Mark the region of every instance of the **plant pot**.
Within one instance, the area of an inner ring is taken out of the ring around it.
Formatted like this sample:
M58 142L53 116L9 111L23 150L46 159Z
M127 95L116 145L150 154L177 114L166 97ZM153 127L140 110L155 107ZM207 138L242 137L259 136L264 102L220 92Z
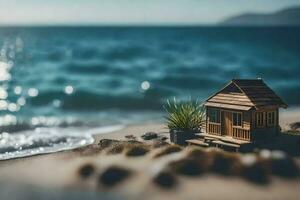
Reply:
M196 137L196 133L198 133L201 131L199 130L185 130L175 129L171 129L170 132L170 138L171 142L180 145L184 145L186 144L186 140L193 139L197 138Z

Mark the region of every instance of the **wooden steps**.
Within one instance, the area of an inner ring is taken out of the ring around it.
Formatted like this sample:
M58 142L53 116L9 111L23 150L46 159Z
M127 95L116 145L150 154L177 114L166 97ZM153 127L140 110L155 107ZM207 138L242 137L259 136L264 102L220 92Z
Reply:
M190 146L192 144L201 146L205 147L209 147L209 144L201 140L197 139L192 139L190 140L186 140L186 141Z
M213 144L226 146L236 148L240 148L240 145L228 143L220 141L212 141Z
M211 140L207 142L203 141L199 139L193 139L189 140L186 140L186 142L190 145L196 145L204 147L209 147L211 143L212 144L219 146L217 145L219 145L235 148L240 148L240 145L236 144L229 143L218 140Z
M248 141L235 139L231 137L225 136L214 135L205 133L201 133L196 135L200 138L203 138L205 140L210 140L208 139L214 140L218 140L222 141L226 143L230 143L240 145L249 144L252 142Z
M198 138L196 139L186 140L186 142L190 145L197 145L203 147L207 147L211 146L223 148L232 148L236 151L244 151L250 147L252 143L249 141L239 140L228 136L224 136L214 135L205 133L204 133L197 134Z

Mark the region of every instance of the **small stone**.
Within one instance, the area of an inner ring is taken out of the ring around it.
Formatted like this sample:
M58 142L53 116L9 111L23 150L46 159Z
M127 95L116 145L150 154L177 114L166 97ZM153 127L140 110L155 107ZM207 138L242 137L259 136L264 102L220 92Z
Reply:
M141 138L145 140L150 140L154 139L158 137L158 134L154 132L148 132L141 136Z

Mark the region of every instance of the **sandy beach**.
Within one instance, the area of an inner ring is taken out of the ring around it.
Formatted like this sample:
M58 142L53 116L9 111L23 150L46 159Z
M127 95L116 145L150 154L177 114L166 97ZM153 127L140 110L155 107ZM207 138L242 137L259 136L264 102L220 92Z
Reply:
M128 157L123 154L109 155L97 151L99 141L103 139L118 139L124 140L126 135L134 135L140 140L140 136L146 132L155 132L168 137L168 131L163 124L142 124L128 126L121 130L105 134L101 134L95 135L95 143L92 145L75 150L72 150L5 161L0 161L0 180L1 188L10 188L10 190L1 191L0 194L1 199L8 197L12 199L23 199L23 194L29 196L33 194L41 199L51 196L54 200L72 196L92 199L103 195L103 198L114 199L164 199L168 198L177 199L216 199L222 197L222 199L299 199L300 195L300 179L288 179L277 177L271 177L270 183L263 185L250 182L235 176L222 176L211 173L206 173L200 176L192 177L178 176L176 187L165 189L160 187L153 183L153 178L170 160L179 158L185 155L186 150L156 159L152 157L159 149L155 149L144 156L134 157ZM99 175L110 166L121 166L129 169L134 172L128 179L112 187L109 187L99 184ZM82 178L79 174L80 167L89 164L95 166L94 175L87 179ZM25 188L29 186L37 189L33 191ZM80 193L74 196L74 192ZM299 158L296 159L299 164ZM282 122L287 123L284 119Z

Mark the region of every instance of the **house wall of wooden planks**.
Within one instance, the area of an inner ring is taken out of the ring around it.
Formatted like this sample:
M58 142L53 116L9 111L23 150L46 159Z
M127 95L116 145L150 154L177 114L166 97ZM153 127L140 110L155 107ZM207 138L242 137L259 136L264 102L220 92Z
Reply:
M263 139L278 133L279 131L279 108L282 107L286 108L288 106L260 79L247 80L239 79L234 79L222 89L207 99L205 104L206 108L206 133L216 135L227 137L230 137L241 140L251 141Z

